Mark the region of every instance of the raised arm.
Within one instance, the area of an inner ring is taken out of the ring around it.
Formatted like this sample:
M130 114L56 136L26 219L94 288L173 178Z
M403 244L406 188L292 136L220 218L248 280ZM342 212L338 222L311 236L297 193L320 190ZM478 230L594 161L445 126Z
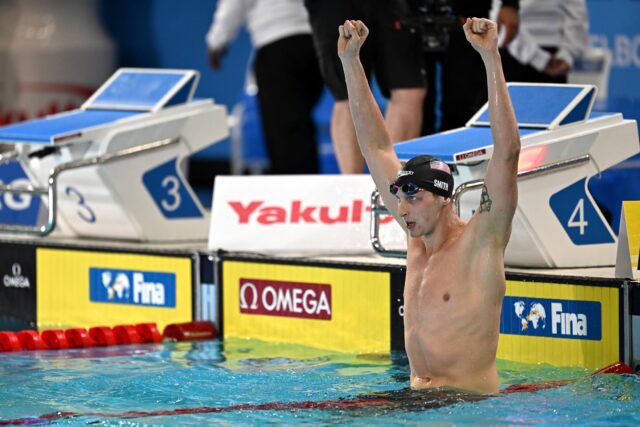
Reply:
M479 244L483 244L488 239L495 239L496 243L506 246L510 235L511 225L517 204L517 172L520 147L520 139L516 119L508 92L497 46L497 31L496 24L486 19L471 18L463 25L467 39L480 54L485 66L487 77L489 114L494 145L492 157L489 162L479 208L476 213L479 229Z
M360 21L346 21L339 27L338 54L342 62L348 94L349 105L360 149L387 209L397 220L397 200L389 193L389 188L401 166L393 147L383 117L370 89L366 76L359 57L359 52L369 33L368 28Z

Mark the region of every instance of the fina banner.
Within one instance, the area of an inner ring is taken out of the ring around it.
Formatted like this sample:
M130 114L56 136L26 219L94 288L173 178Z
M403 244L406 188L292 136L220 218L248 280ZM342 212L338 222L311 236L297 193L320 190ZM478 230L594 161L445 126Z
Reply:
M374 252L369 239L370 219L370 199L375 187L370 175L290 175L286 176L217 176L215 182L209 239L209 250L221 249L230 251L328 253L353 254ZM385 249L406 250L406 234L390 215L380 217L380 239Z
M187 255L175 255L119 252L108 250L96 251L41 247L36 250L36 272L38 280L38 291L36 296L38 327L42 329L54 327L78 327L111 326L118 324L134 324L144 322L156 322L161 331L167 324L193 321L192 258Z
M541 277L530 276L527 280L507 280L505 297L502 306L500 324L500 336L497 353L497 358L525 363L546 363L556 366L583 367L594 370L620 360L621 336L619 283L603 283L595 279L589 279L580 284L573 284L561 281L556 283L547 281Z

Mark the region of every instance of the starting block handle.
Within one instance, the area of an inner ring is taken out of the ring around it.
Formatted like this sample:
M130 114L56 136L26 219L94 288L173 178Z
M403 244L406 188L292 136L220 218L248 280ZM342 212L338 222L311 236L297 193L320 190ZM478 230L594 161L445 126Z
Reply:
M23 187L18 187L10 185L0 185L0 194L8 193L15 194L29 194L41 197L49 194L49 189L29 186ZM41 234L46 227L13 225L9 224L0 224L0 232L6 232L20 234L28 234L45 235ZM47 235L53 228L52 226L51 230L46 233Z
M517 177L519 181L552 173L566 169L579 166L590 161L591 157L588 153L584 155L569 159L551 163L528 170L518 172ZM457 215L460 216L460 200L463 194L468 191L480 188L484 185L484 179L479 179L461 184L455 190L452 198Z
M47 223L40 226L22 226L7 224L0 224L0 232L4 232L42 236L48 235L55 229L57 216L57 181L60 174L66 171L76 169L92 166L96 166L105 164L131 157L168 146L179 142L179 138L168 138L155 141L135 147L124 149L116 152L60 164L51 171L48 178L48 188L39 188L30 186L26 187L17 187L9 185L0 185L0 194L8 193L31 194L36 195L41 197L47 195L49 199L48 208L48 216ZM0 156L0 163L18 158L16 156L6 160Z
M19 155L17 150L13 150L0 154L0 164L8 163L9 162L17 159Z
M387 250L382 244L379 235L380 219L380 215L389 214L389 212L385 206L380 203L381 198L378 190L377 189L372 192L370 203L371 210L370 211L370 241L373 248L380 256L395 258L406 258L408 252L404 251Z
M385 214L389 214L387 208L380 204L380 196L377 189L371 194L371 210L370 241L373 248L377 253L384 257L395 258L406 258L406 251L395 251L385 249L380 240L379 231L380 221L379 216ZM592 157L588 154L577 157L544 165L528 170L518 172L517 177L519 181L579 166L589 162ZM458 216L460 216L460 200L463 194L469 191L480 188L484 185L484 179L479 179L461 184L456 189L452 197L455 209Z

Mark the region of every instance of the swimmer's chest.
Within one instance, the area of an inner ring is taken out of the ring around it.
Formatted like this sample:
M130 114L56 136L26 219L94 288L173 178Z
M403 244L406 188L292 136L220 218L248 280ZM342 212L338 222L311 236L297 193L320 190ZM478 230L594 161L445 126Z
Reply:
M439 316L443 314L448 314L460 310L468 310L473 303L475 294L473 280L469 266L457 260L463 259L459 253L444 253L433 256L427 256L425 252L418 252L407 258L407 273L405 285L405 315L425 317Z

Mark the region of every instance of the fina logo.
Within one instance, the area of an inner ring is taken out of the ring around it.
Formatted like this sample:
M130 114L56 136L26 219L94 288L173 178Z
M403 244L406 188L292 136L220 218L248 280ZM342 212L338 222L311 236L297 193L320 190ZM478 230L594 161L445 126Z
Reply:
M119 304L128 304L146 306L169 307L175 307L175 273L166 273L90 268L90 300L96 302L103 302Z
M122 300L129 297L130 293L130 281L125 273L118 273L114 281L113 276L113 271L103 271L101 277L102 275L102 283L107 291L108 297L109 300L113 300L117 296L117 300Z
M22 266L18 263L14 263L12 266L12 275L5 274L3 277L3 282L5 287L20 288L30 288L30 283L28 277L22 276Z
M521 330L524 331L528 329L530 324L535 329L542 328L543 330L546 326L546 312L543 305L538 302L530 303L529 311L525 314L525 303L522 301L517 301L514 305L515 314L521 320Z
M502 333L522 335L545 336L549 337L564 338L597 340L601 339L601 303L592 301L578 301L505 297L505 308L510 306L509 310L503 310L500 328ZM517 322L513 322L512 314L516 316Z

